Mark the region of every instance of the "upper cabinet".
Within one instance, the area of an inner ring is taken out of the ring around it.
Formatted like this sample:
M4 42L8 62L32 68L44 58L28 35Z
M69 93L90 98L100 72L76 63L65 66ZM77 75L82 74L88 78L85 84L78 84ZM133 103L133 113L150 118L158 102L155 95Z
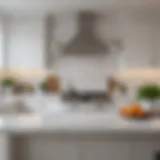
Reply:
M155 67L155 59L157 56L157 51L155 51L160 49L160 46L157 44L155 44L155 41L160 40L160 36L158 36L153 32L157 32L158 30L159 29L154 27L160 25L160 21L158 17L147 12L139 11L135 11L133 12L129 12L126 14L121 14L120 19L120 23L122 30L122 36L124 40L124 49L122 53L122 57L120 59L120 68L126 69L131 68L151 68ZM157 21L152 20L157 18Z
M127 14L121 14L119 23L120 22L122 30L122 36L124 40L125 47L123 51L122 56L120 60L120 68L126 69L131 68L153 68L158 66L159 64L159 59L158 61L160 46L160 21L158 15L149 11L142 11L138 10L138 11L127 12Z

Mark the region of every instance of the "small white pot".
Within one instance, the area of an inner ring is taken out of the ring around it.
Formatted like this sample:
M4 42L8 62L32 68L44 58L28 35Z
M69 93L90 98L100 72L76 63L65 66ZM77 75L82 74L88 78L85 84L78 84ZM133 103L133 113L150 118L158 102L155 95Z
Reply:
M155 104L151 101L147 100L140 100L140 103L144 110L149 111L151 111L153 108L153 104Z

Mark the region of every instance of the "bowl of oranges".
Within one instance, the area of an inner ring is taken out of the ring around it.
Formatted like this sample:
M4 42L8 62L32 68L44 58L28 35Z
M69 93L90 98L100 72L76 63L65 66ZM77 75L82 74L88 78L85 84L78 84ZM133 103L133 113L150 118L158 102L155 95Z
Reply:
M144 109L143 108L140 104L133 104L131 105L125 106L121 108L120 113L123 117L131 118L140 119L148 118L149 116L149 112Z

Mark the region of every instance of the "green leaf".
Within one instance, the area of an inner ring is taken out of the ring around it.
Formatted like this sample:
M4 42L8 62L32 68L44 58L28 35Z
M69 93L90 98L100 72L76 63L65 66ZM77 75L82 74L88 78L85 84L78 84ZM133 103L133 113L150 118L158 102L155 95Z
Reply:
M13 87L14 86L16 82L13 78L9 77L5 78L1 80L1 85L5 87Z
M138 91L138 97L139 99L148 100L154 100L160 98L160 87L158 85L154 84L147 84L140 86L140 87Z

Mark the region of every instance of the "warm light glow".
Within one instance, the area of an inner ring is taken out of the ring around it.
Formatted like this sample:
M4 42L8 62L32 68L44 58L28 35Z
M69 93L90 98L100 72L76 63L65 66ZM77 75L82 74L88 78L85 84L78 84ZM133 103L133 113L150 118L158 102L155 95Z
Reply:
M54 73L48 70L42 69L0 69L0 78L4 77L8 77L9 75L9 77L22 78L42 78L51 73L54 74Z
M126 81L141 81L156 82L160 82L160 69L148 68L150 69L145 68L147 69L128 69L120 71L117 77L119 80Z

